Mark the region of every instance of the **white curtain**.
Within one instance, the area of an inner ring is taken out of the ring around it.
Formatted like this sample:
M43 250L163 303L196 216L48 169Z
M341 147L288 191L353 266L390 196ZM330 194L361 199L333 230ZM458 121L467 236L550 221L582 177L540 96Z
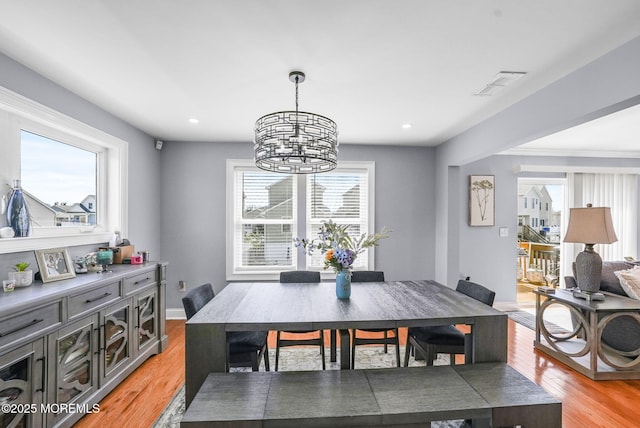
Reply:
M610 207L614 229L619 240L612 244L597 244L594 249L599 253L603 260L622 260L627 256L637 258L638 193L638 176L633 174L569 173L567 177L566 196L562 219L563 223L562 228L566 231L570 207L586 207L586 203L590 203L595 207ZM583 245L563 244L562 249L562 265L565 275L571 274L571 264L578 252L582 251Z

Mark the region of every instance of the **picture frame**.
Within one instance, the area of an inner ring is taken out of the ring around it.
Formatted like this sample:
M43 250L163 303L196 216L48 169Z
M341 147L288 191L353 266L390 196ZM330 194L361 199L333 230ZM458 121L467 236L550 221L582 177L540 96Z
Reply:
M469 175L469 226L495 226L495 175Z
M76 277L74 266L70 258L69 253L67 248L51 248L53 249L35 250L36 258L43 283L46 283Z

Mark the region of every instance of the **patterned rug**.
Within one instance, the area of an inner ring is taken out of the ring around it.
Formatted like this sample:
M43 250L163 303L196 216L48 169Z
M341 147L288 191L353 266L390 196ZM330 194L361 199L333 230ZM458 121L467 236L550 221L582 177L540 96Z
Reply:
M317 348L287 348L281 350L280 358L279 371L306 370L321 370L320 356ZM396 366L394 350L392 346L386 355L381 346L367 346L356 349L355 368L388 368ZM180 421L184 412L184 385L178 392L155 423L152 428L179 428ZM432 422L431 428L461 428L469 426L461 420L447 421ZM448 355L440 355L434 363L436 365L449 365ZM329 362L325 365L327 370L339 370L339 364ZM425 362L410 358L410 366L424 366ZM275 360L275 350L270 349L269 354L272 370ZM250 371L250 368L232 368L231 371ZM403 361L404 353L404 346L401 350L401 361ZM338 362L341 357L338 349Z

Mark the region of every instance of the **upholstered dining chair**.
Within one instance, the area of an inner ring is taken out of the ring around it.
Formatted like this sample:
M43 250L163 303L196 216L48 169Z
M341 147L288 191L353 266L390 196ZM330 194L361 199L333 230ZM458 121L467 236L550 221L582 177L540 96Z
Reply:
M380 344L384 345L384 352L387 353L388 349L388 345L395 345L397 366L400 367L400 360L399 339L398 328L392 327L388 328L364 329L351 329L351 339L351 367L354 368L355 360L355 354L356 346L361 345ZM352 271L351 282L385 282L384 272L380 271ZM371 337L370 333L380 334L384 337ZM358 332L365 333L366 337L358 336ZM390 332L392 335L388 336Z
M227 332L227 371L232 367L252 367L252 371L258 371L261 358L264 358L265 372L270 370L269 364L267 340L268 331ZM211 283L206 283L193 289L186 293L182 300L187 318L187 320L191 318L214 297L214 291Z
M298 331L278 330L276 334L276 344L275 367L275 371L278 371L279 363L279 353L281 347L309 345L319 346L322 360L322 369L325 370L326 366L325 361L324 330L312 330ZM280 283L319 283L321 280L320 273L316 271L285 271L280 273ZM304 334L306 335L310 333L317 333L318 337L309 338L295 337ZM287 337L283 338L281 333L285 333Z
M409 362L409 357L412 349L418 357L418 354L425 359L428 366L434 365L432 364L438 353L449 353L451 365L455 365L455 354L465 354L465 335L453 325L440 326L410 327L408 333L404 361L404 366L407 367ZM492 307L496 293L483 286L466 280L460 280L457 285L456 290L477 300Z

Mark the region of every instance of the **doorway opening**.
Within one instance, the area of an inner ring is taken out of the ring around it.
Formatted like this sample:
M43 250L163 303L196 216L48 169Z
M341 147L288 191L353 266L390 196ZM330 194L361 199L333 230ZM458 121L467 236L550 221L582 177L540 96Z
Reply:
M565 178L518 178L518 222L517 301L519 305L534 304L535 296L530 290L542 285L558 287L561 281L560 270L562 217L565 204Z

